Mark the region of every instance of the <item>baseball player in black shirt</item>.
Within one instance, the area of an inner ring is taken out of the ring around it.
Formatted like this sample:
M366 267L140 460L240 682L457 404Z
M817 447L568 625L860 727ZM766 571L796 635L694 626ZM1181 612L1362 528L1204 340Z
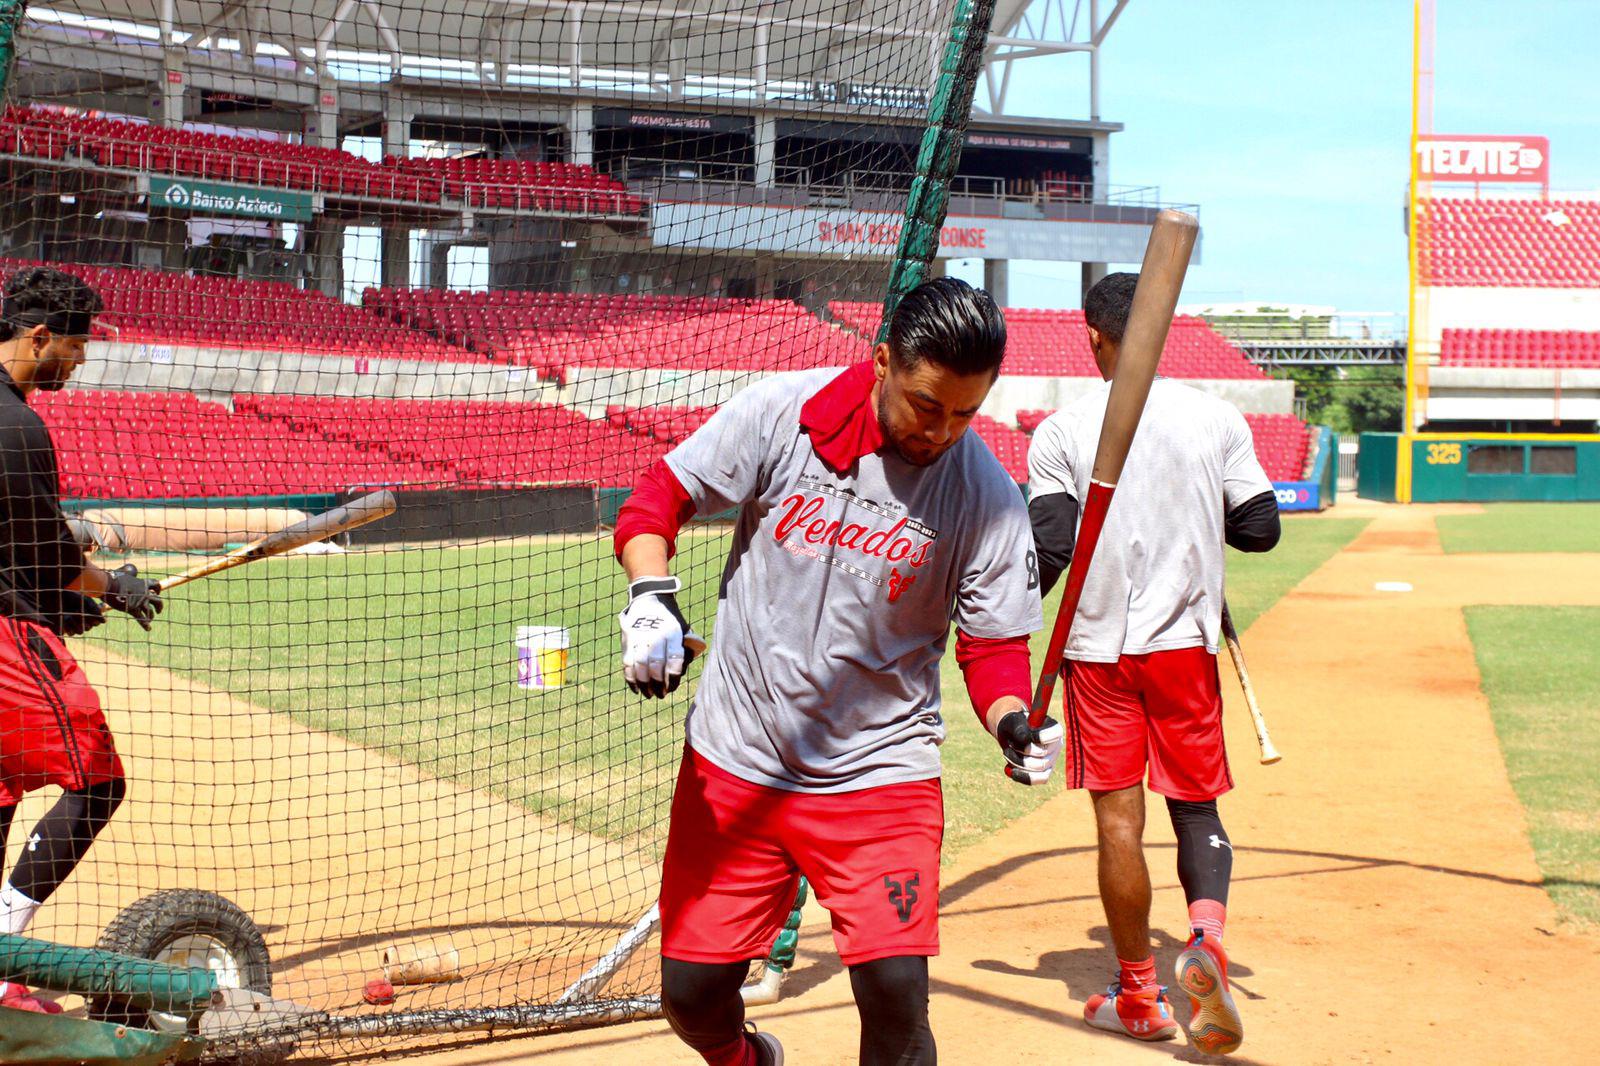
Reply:
M157 590L130 565L109 572L88 563L61 510L57 461L48 429L25 400L35 389L61 390L82 361L93 318L103 307L100 296L81 279L50 268L30 268L13 275L4 285L0 317L0 861L17 806L24 794L47 785L59 786L64 794L35 827L8 878L0 884L0 932L22 933L40 907L77 865L125 796L125 775L96 694L63 641L104 622L103 606L127 612L147 630L162 606ZM61 1009L17 984L0 982L0 1007L53 1013Z

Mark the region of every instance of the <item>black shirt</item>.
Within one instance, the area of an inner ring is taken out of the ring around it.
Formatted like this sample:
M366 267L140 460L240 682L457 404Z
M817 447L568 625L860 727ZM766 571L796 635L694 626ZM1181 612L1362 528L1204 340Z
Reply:
M58 633L78 633L100 619L99 607L90 598L66 589L84 570L87 556L69 528L60 505L59 477L54 446L43 420L27 405L24 394L5 370L0 367L0 615L47 625Z

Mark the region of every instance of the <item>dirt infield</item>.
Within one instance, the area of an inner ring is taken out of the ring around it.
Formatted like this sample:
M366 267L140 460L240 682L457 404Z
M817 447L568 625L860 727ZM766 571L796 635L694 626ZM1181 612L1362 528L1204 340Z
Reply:
M536 988L567 979L593 961L593 943L627 927L653 900L655 862L620 844L542 819L480 791L469 791L171 672L124 659L96 645L78 641L74 649L101 695L130 776L130 797L85 861L40 914L31 935L89 945L119 908L156 889L201 888L219 892L243 907L262 928L277 971L275 993L319 1009L360 1009L364 981L376 973L382 943L448 932L460 955L465 981L405 991L405 1007L503 1004L508 987ZM17 825L29 825L49 797L42 793L28 798ZM582 924L562 920L575 912L587 916ZM175 789L153 787L153 782L181 782Z
M1223 805L1238 850L1228 936L1248 1038L1236 1061L1282 1063L1551 1061L1574 1049L1575 1034L1560 1019L1584 1016L1600 972L1600 934L1563 925L1542 888L1519 808L1507 780L1460 609L1465 603L1600 603L1600 558L1579 556L1441 556L1433 528L1434 508L1381 508L1367 532L1259 619L1244 638L1285 762L1261 768L1243 709L1229 705L1230 742L1239 788ZM1095 889L1091 828L1083 795L1067 794L962 855L945 876L943 955L934 965L933 1015L943 1062L1207 1061L1179 1043L1147 1047L1084 1028L1080 1002L1105 984L1113 965ZM752 1015L783 1038L794 1064L853 1063L857 1020L821 914L812 916L785 1000ZM529 1040L504 1040L419 1058L429 1065L538 1061L546 1066L634 1062L690 1065L698 1061L654 1023ZM1173 873L1171 834L1159 816L1152 819L1155 923L1166 928L1157 957L1166 967L1177 951L1184 904ZM1411 593L1379 592L1377 582L1410 582Z
M1600 556L1441 555L1430 508L1378 508L1367 532L1264 614L1244 637L1284 764L1260 768L1243 708L1229 705L1229 739L1240 788L1223 805L1238 851L1228 939L1248 1038L1237 1061L1292 1063L1548 1060L1573 1046L1568 1018L1581 1017L1600 974L1600 934L1561 923L1544 891L1497 745L1460 608L1469 603L1600 603ZM88 943L116 908L155 888L205 886L233 897L266 928L283 991L321 1006L354 1010L380 940L452 928L473 977L431 992L409 993L402 1006L502 1002L505 988L569 973L584 961L572 950L573 929L540 909L553 888L586 902L591 921L620 929L648 902L654 866L620 845L574 832L177 676L80 644L77 648L106 699L135 784L132 800L34 927L37 934ZM944 954L934 965L933 1018L946 1063L1200 1060L1181 1043L1145 1047L1084 1028L1080 1003L1107 982L1113 962L1095 890L1092 829L1083 795L1066 794L961 855L944 874ZM812 910L784 1001L753 1016L783 1038L795 1066L854 1062L857 1021L822 913ZM658 1022L569 1034L471 1043L415 1059L431 1066L537 1060L543 1064L697 1063ZM1162 967L1176 954L1183 913L1166 822L1157 808L1150 831ZM150 795L137 781L188 781L168 794ZM544 952L550 961L525 973L506 961ZM1407 582L1412 592L1378 592L1377 582Z

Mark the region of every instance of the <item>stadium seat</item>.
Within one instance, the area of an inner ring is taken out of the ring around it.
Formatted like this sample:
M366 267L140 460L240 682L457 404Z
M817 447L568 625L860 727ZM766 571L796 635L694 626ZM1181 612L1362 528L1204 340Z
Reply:
M344 355L432 361L481 362L482 358L425 333L393 322L360 307L344 304L322 293L281 282L251 281L165 272L0 258L0 275L31 266L50 265L81 277L99 290L107 306L100 319L115 330L115 339L125 342L288 351L316 355Z
M367 289L362 304L387 318L501 360L535 368L543 375L560 378L568 368L583 367L774 371L845 365L867 358L871 349L865 341L788 301L644 295L576 294L520 291L476 293L406 289Z
M144 393L92 390L39 393L33 404L50 427L60 453L63 494L71 499L164 499L338 492L382 486L422 489L571 484L626 486L670 447L665 441L643 436L559 405L460 401L379 400L321 396L236 395L231 407L181 392Z
M1424 200L1418 206L1419 267L1422 283L1427 286L1521 288L1600 288L1600 200L1474 199L1441 197Z
M1438 365L1450 367L1567 369L1600 369L1600 331L1549 331L1510 329L1462 329L1446 328L1442 332Z
M1008 308L1004 311L1009 339L1004 374L1020 376L1099 377L1087 340L1082 311ZM1261 379L1266 376L1237 349L1200 319L1190 316L1179 316L1172 322L1160 370L1169 377L1189 379ZM835 301L828 305L830 314L863 337L875 336L882 316L879 304Z

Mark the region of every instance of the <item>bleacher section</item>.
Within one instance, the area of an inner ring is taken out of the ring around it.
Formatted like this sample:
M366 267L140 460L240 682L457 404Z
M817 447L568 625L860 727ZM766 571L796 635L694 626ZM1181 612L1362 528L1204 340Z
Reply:
M1444 329L1438 365L1450 367L1600 369L1600 332L1565 331Z
M209 132L42 108L8 106L0 116L0 152L57 160L73 156L106 166L184 177L435 204L445 197L474 206L598 214L641 214L647 205L622 184L587 165L479 158L425 160L388 157L376 164L346 151L271 138Z
M301 289L287 283L192 276L169 272L51 263L56 267L83 278L100 292L107 307L100 320L114 328L116 339L131 343L209 346L351 356L367 355L430 361L481 361L480 357L312 290ZM0 276L9 276L14 270L47 264L0 258Z
M473 157L469 158L385 160L385 164L433 182L441 182L445 196L476 206L613 214L640 214L645 208L645 200L628 192L625 184L598 173L590 165Z
M1251 429L1257 456L1271 481L1300 481L1305 475L1310 450L1312 429L1293 415L1245 413L1245 418ZM1046 410L1018 411L1018 424L1022 433L1030 435L1054 412Z
M1082 311L1009 308L1005 310L1008 338L1005 373L1009 375L1084 377L1099 376L1088 344ZM1266 376L1229 342L1200 319L1190 316L1178 316L1171 325L1160 371L1170 377L1194 380L1263 380ZM832 301L828 312L864 337L875 337L882 316L879 304Z
M1419 264L1423 286L1581 288L1600 288L1600 200L1476 199L1435 198L1419 204Z
M564 484L630 485L638 470L665 452L667 445L617 438L626 432L558 405L469 402L355 400L299 396L235 396L232 408L187 394L71 390L36 394L32 403L50 427L60 454L63 496L70 499L150 499L244 496L334 492L361 487L465 488L512 484Z
M399 323L435 333L447 341L560 378L570 369L582 367L776 371L847 365L868 356L866 343L789 301L720 298L499 291L471 293L440 290L368 289L363 295L363 305Z

